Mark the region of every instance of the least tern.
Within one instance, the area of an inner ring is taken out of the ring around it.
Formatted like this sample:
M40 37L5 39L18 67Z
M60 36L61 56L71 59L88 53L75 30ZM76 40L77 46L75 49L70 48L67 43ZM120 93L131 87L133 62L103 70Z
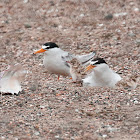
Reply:
M70 53L66 51L64 51L61 49L59 47L56 43L52 42L48 42L43 45L42 44L42 48L34 53L35 54L44 52L44 58L43 63L47 70L48 71L51 73L58 75L58 80L60 76L60 75L67 76L71 76L70 71L70 66L69 64L64 62L62 58L62 57L66 57L66 56L70 55ZM71 55L72 58L77 58L80 62L81 64L86 65L92 58L93 60L93 58L95 54L95 52L91 52L91 53L84 55Z
M86 72L87 71L91 69L93 69L91 73L84 78L86 79L83 79L83 85L85 86L89 86L93 87L97 86L104 87L115 87L115 85L118 81L122 80L121 79L120 75L116 73L112 70L111 70L107 64L104 59L100 58L97 58L93 59L90 63L90 65L86 68Z

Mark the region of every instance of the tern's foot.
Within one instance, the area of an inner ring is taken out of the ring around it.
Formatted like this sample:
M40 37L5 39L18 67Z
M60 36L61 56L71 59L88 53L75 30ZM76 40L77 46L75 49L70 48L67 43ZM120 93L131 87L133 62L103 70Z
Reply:
M60 76L59 74L58 77L58 81L60 77Z

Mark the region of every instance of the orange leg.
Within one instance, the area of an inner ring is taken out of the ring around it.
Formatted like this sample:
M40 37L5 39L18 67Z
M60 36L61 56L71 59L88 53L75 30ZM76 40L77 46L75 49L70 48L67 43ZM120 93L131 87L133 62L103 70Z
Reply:
M60 76L59 74L58 77L58 81L60 77Z

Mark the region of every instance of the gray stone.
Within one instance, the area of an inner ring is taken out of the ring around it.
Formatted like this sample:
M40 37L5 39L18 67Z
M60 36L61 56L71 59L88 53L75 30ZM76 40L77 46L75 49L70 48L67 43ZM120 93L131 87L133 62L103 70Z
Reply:
M139 45L140 45L140 40L136 40L136 44Z
M36 91L37 87L38 86L34 84L30 86L29 90L34 91Z
M106 20L111 20L113 18L113 14L107 14L105 17Z
M135 37L136 35L132 32L131 32L127 34L131 37Z
M24 27L26 28L30 28L33 27L29 24L24 24Z

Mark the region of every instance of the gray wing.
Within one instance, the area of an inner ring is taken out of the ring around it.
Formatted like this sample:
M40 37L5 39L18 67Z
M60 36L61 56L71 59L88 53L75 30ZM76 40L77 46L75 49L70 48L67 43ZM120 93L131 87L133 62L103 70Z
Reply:
M82 65L88 65L95 55L97 53L94 51L90 53L85 55L76 55L75 57L80 61Z
M67 63L67 61L71 61L74 57L72 54L68 53L67 55L63 56L61 56L61 57L64 62L66 66L70 67L69 63Z
M4 72L3 77L10 76L12 76L17 72L21 70L22 70L22 66L19 64L14 65L12 64L9 69L8 69Z
M76 58L81 64L85 66L86 65L88 65L95 55L97 53L94 51L88 54L82 55L73 55L69 53L65 56L62 56L62 60L64 61L67 66L68 66L70 65L66 62L72 60L74 58Z
M64 56L62 56L62 60L65 61L70 61L74 58L72 54L68 53L68 55Z

